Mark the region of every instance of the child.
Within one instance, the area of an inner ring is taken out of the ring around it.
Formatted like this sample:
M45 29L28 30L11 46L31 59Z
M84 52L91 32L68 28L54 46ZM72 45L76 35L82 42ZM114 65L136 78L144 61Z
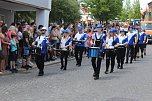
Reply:
M17 73L18 71L15 66L15 62L17 59L17 51L16 38L16 34L13 34L12 33L10 42L11 46L10 59L10 64L12 73Z

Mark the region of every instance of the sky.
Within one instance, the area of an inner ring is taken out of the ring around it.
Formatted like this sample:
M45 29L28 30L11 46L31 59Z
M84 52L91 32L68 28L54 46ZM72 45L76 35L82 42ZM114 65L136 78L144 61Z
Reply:
M145 6L149 4L148 3L152 1L152 0L139 0L140 2L141 8L143 8L143 9L147 7ZM132 4L134 1L134 0L130 0Z

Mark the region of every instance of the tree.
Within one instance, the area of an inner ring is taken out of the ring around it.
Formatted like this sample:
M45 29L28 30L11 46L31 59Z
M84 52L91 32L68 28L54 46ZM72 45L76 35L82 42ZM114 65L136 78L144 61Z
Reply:
M126 21L128 18L128 16L127 11L125 7L123 7L121 13L121 14L118 18L122 20L122 21Z
M65 23L71 23L75 22L75 21L80 19L80 12L79 5L77 0L52 0L52 9L50 15L50 21L52 22L56 22L60 24L62 19L63 20L64 20Z
M126 0L125 3L125 4L121 13L121 17L120 15L121 20L126 21L127 21L128 18L131 22L131 19L140 19L141 17L140 7L140 3L139 0L135 0L133 4L131 6L130 0Z
M134 18L137 19L141 19L140 4L139 0L135 0L134 3L133 7L134 9Z
M131 22L131 19L134 19L136 17L134 16L135 14L133 7L130 7L130 9L128 18Z
M16 11L14 17L15 15L14 19L15 17L15 22L20 22L24 21L25 22L30 23L34 21L36 21L36 12L34 11Z
M103 21L107 21L113 19L118 15L121 14L122 4L123 6L122 1L123 0L89 0L89 6L90 4L92 5L96 5L91 7L91 12L94 17L98 20Z

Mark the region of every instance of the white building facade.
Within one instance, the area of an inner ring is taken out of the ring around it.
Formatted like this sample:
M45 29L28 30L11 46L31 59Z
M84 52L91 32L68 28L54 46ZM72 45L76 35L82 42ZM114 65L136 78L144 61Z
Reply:
M10 25L13 21L14 23L14 12L17 11L36 11L36 24L39 25L41 25L39 24L46 26L44 27L48 27L49 19L49 14L51 10L51 4L52 0L0 0L0 20L3 20L6 24Z

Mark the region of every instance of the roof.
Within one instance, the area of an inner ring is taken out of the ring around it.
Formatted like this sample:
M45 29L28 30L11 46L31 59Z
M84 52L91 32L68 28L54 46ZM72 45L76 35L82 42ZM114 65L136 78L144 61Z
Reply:
M33 0L35 1L30 0L31 2L33 2L33 4L28 2L28 1L30 1L28 0L27 1L27 2L23 2L26 1L26 0L3 0L3 1L12 3L21 4L26 6L33 7L38 9L42 9L51 10L51 0L47 0L50 1L50 8L49 8L45 6L41 7L43 6L37 5L36 4L35 2L37 1Z

